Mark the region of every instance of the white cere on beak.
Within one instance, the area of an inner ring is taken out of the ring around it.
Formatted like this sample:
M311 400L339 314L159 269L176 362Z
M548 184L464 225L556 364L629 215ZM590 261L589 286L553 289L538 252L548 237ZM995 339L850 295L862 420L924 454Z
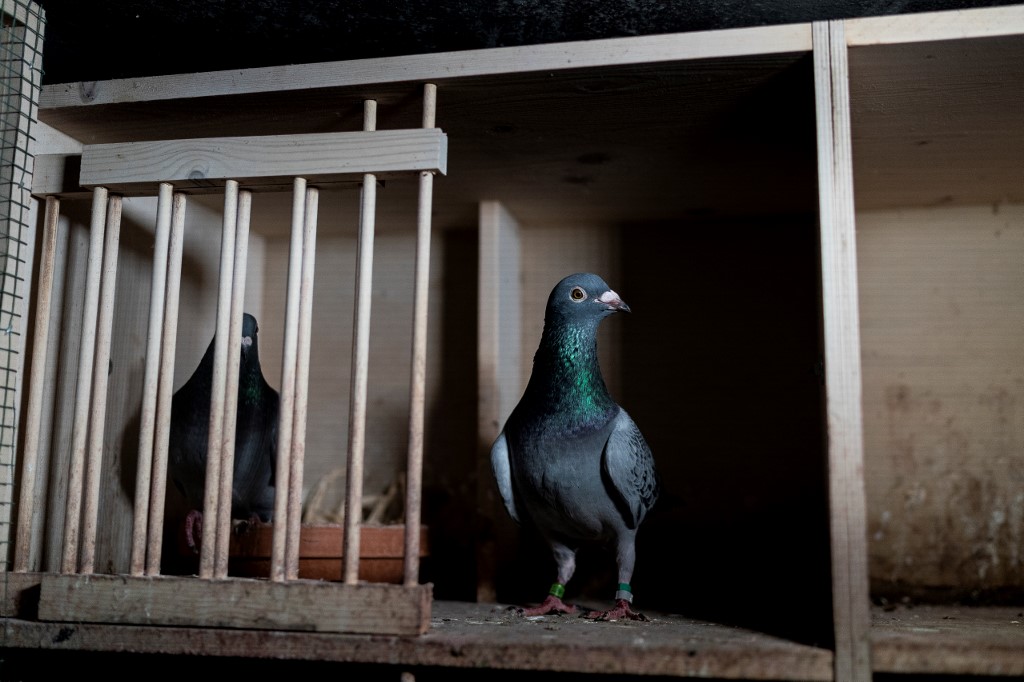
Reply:
M612 290L608 290L601 295L598 299L599 302L607 304L620 303L622 302L618 294Z
M243 337L242 338L242 345L245 349L246 348L250 347L252 344L252 337L250 336L245 336Z

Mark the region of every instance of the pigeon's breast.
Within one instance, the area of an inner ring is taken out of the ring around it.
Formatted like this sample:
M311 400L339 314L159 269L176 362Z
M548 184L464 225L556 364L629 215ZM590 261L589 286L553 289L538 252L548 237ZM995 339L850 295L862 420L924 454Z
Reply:
M532 430L528 438L516 439L511 443L513 476L516 487L533 522L545 533L573 539L586 540L601 537L620 516L605 486L601 473L601 456L610 433L610 419L608 424L595 424L588 428Z

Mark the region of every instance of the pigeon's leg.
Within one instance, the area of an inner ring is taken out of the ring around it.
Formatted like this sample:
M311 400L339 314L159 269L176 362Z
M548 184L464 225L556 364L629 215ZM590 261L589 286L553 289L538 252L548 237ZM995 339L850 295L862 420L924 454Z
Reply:
M201 543L202 527L202 513L198 510L192 509L185 518L185 535L188 546L193 552L198 554Z
M535 616L560 613L573 614L577 612L577 607L563 602L561 598L564 594L564 587L572 577L575 569L575 560L576 550L556 541L550 541L557 567L557 582L551 588L550 592L542 603L537 607L517 609L522 616Z
M619 538L617 555L618 575L618 588L615 595L616 601L615 606L606 611L596 611L585 614L584 617L598 620L611 621L624 619L645 621L649 620L644 614L631 610L631 604L633 597L630 583L635 561L635 533L625 533Z

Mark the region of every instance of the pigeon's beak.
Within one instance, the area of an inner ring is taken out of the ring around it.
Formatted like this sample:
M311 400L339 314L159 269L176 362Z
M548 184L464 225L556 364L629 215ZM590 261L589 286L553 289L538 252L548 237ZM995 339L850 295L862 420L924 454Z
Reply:
M616 292L610 290L605 292L597 299L599 303L605 305L608 310L613 311L631 312L630 308L619 296Z
M241 346L243 354L248 351L252 345L252 336L243 336L241 342Z

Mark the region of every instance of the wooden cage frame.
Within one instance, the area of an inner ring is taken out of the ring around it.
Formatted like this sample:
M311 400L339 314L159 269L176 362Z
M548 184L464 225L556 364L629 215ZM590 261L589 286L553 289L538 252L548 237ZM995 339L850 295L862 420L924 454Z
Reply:
M249 163L203 174L227 190L218 338L237 322L237 309L230 306L232 260L245 261L228 240L238 227L236 244L244 243L246 191L248 187L294 185L290 287L289 319L306 320L310 311L297 306L305 282L299 265L312 262L316 204L315 184L364 173L363 201L372 205L375 173L418 172L422 183L417 247L416 330L425 323L430 188L434 172L445 172L445 136L433 127L433 86L562 71L797 53L813 55L828 460L832 572L834 649L830 651L718 631L715 642L697 635L686 646L659 641L632 651L628 642L616 651L619 672L864 682L877 672L1024 675L1019 625L1009 625L1009 609L973 609L956 630L944 625L942 611L921 611L926 628L885 621L871 605L868 578L856 245L851 140L850 54L857 49L1008 37L1024 41L1024 6L1008 7L595 41L358 61L346 64L262 69L144 79L149 104L204 97L235 97L279 91L382 90L425 83L423 130L392 132L406 162L401 168L376 166L368 143L389 139L385 131L373 132L373 105L366 105L363 132L302 139L315 144L337 144L353 165L297 168L285 154L265 175ZM421 638L373 641L307 633L288 633L291 657L415 665L607 672L609 641L598 638L571 644L572 657L525 635L506 649L442 622L431 625L430 586L418 585L415 565L417 533L406 533L405 584L399 588L355 584L352 547L358 545L358 527L347 529L345 585L308 585L294 578L293 496L288 498L286 539L275 536L274 581L225 580L221 555L204 559L203 578L186 580L157 576L139 559L131 577L90 575L91 566L71 555L62 575L8 573L3 615L14 616L33 589L40 585L39 619L55 622L12 621L10 642L23 647L42 646L67 621L95 621L175 626L185 623L157 607L168 590L198 605L217 596L238 604L259 589L262 598L281 605L284 589L300 609L326 602L334 614L307 621L288 610L270 623L263 614L237 609L204 612L188 625L359 633L424 634ZM81 184L95 188L93 246L98 264L106 224L108 252L116 254L117 192L160 192L162 231L174 251L176 183L190 181L192 167L172 175L148 167L143 152L164 144L168 153L189 155L232 149L240 156L255 138L162 142L87 146L81 158ZM489 439L513 397L497 380L504 323L497 310L482 307L479 322L480 439ZM497 201L480 204L480 285L516 287L518 260L498 255L517 244L516 220ZM106 82L86 93L72 87L52 86L43 94L42 118L71 131L86 129L89 108L137 101L136 80ZM157 641L168 629L139 629L133 650L257 655L262 640L252 632L176 632L186 644L176 647ZM415 343L407 529L419 527L418 475L422 472L422 402L424 335L417 331ZM74 165L74 154L37 158L34 194L43 197L67 192L63 174ZM363 619L353 612L371 601L401 610L402 617ZM81 630L80 649L122 650L92 631ZM288 342L295 376L302 376L302 331ZM102 321L103 282L98 265L91 290ZM283 411L301 434L301 390L296 389L294 409ZM372 217L361 228L361 248L372 249ZM349 485L360 480L359 456L350 461ZM365 344L365 313L361 304L356 333ZM56 199L48 198L47 227L56 219ZM360 287L371 277L361 250ZM137 165L119 163L132 149L140 151ZM81 364L83 379L92 376L92 353ZM36 294L46 298L45 265ZM349 489L350 507L361 494L357 483ZM361 436L355 429L350 442L357 453ZM173 293L168 289L165 309L173 308ZM494 502L481 494L481 510ZM102 361L102 334L95 357ZM224 535L222 511L218 533Z

